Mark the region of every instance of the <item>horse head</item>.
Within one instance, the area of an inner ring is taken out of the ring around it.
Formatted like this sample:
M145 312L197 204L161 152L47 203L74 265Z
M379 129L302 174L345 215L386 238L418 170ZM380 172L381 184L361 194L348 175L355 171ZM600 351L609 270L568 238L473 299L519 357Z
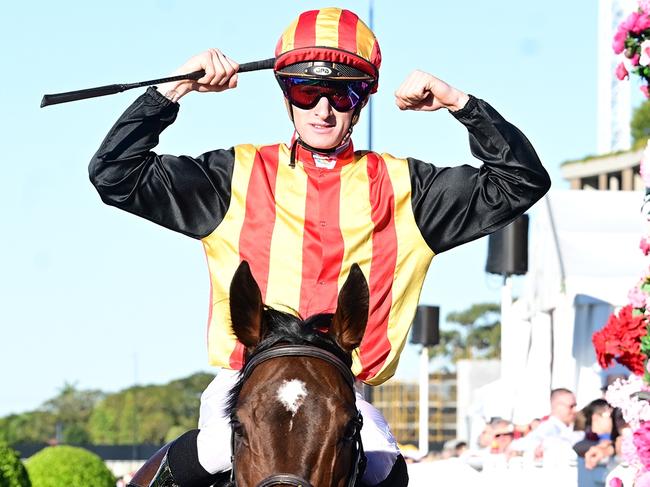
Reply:
M355 405L354 378L351 372L352 351L359 346L367 324L369 304L369 290L364 276L358 265L354 264L339 294L335 313L315 315L305 319L267 307L262 301L261 292L246 262L242 262L231 281L230 303L233 332L246 349L246 362L238 382L231 391L228 409L232 422L233 470L235 483L241 487L283 485L328 487L354 485L362 453L359 434L361 419Z

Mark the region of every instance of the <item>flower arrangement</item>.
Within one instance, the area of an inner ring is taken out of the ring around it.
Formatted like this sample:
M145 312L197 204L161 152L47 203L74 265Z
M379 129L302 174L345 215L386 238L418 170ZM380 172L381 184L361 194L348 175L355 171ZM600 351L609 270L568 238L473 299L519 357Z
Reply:
M633 12L620 24L614 37L612 46L615 53L623 55L623 61L616 67L616 75L619 80L629 78L630 73L638 75L644 82L640 88L646 97L650 97L650 0L639 0L637 10Z
M609 367L614 360L628 368L633 374L644 375L645 366L650 348L647 326L647 319L644 312L648 296L641 288L647 285L644 278L642 287L636 287L631 290L627 297L633 297L636 303L642 303L642 308L637 308L633 304L629 304L616 313L610 316L604 328L594 333L592 339L599 364L604 368ZM642 343L646 345L646 353L644 353Z
M633 374L627 379L618 379L608 387L605 397L609 404L620 409L629 429L622 434L621 451L625 467L631 470L631 478L635 487L650 487L650 363L647 359L650 355L650 333L648 316L650 315L650 270L637 283L628 293L629 304L612 314L603 328L593 334L592 339L598 362L605 369L615 361L627 367ZM625 476L613 470L608 487L625 487L630 484L620 479ZM644 246L645 238L641 245L642 251L647 255Z
M650 360L650 269L647 270L628 293L628 304L610 316L604 327L593 334L592 339L598 362L605 369L615 361L627 367L632 373L629 379L619 379L609 386L605 396L609 404L620 409L624 419L629 426L622 434L621 452L624 463L612 471L608 477L607 487L623 487L632 484L636 487L650 487ZM629 79L631 72L642 79L641 91L650 99L650 0L638 0L638 9L632 12L619 26L613 41L614 53L623 55L623 61L616 67L616 75L619 80ZM649 223L647 235L640 240L639 247L645 257L650 255L650 140L640 162L640 171L646 190L641 212Z

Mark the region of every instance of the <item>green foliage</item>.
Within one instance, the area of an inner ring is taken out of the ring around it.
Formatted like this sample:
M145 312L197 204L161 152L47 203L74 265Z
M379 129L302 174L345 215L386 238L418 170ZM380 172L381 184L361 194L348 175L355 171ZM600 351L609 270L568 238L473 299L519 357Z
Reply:
M650 138L650 100L645 100L639 107L635 109L631 122L631 133L633 140L633 146L637 149L643 147L648 139Z
M170 437L196 427L198 416L201 393L213 378L212 374L198 373L187 378L174 381L164 386L143 386L133 387L116 394L109 395L95 407L88 424L88 430L92 442L100 444L119 444L148 442L159 444L166 443Z
M165 385L137 386L112 394L107 394L97 391L80 391L70 384L65 384L58 395L44 404L41 410L0 418L0 439L12 444L25 442L38 443L55 439L58 425L61 442L72 444L98 444L165 443L187 430L196 428L201 394L213 378L213 374L197 373L185 378L173 381Z
M641 338L640 350L646 357L650 357L650 326L646 326L647 332L647 334Z
M34 443L45 442L51 439L55 438L56 426L56 418L54 414L47 412L37 411L18 414L14 414L0 419L0 440L4 441L9 444L13 444L22 442L29 443Z
M449 313L446 318L447 324L447 329L440 329L440 343L431 349L432 356L444 356L455 362L460 359L483 358L498 358L500 354L500 305L495 303L481 303L472 305L465 310Z
M20 459L19 454L5 443L0 443L0 487L30 487L31 485L29 477L25 468Z
M68 446L53 446L42 450L27 460L26 465L33 487L115 487L115 478L99 456L81 448Z

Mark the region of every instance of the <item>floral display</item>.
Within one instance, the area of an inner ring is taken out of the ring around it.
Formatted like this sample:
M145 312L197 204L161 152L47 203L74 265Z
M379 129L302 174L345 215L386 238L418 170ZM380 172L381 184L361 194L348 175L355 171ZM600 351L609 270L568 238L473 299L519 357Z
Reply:
M593 334L592 339L598 362L604 369L617 362L628 368L632 374L628 379L618 379L608 387L605 397L609 404L620 409L624 419L629 426L621 434L621 454L624 462L611 472L608 478L608 487L650 487L650 364L648 360L650 356L650 268L647 269L628 293L628 304L611 315L604 327ZM615 70L619 80L629 79L630 73L639 76L643 83L641 88L646 97L650 97L650 0L639 0L637 9L622 22L614 36L613 47L616 54L622 54L623 60ZM640 162L640 174L646 187L641 212L647 221L646 235L641 238L639 247L644 256L650 255L650 141Z
M642 80L641 90L646 97L650 97L650 92L648 86L650 82L650 1L642 0L638 2L638 9L634 11L620 24L614 37L612 46L615 53L622 55L622 60L618 65L615 72L618 80L629 79L630 73L639 76Z
M621 453L625 467L631 469L634 487L650 487L650 401L650 373L648 357L650 357L650 330L649 326L650 306L650 270L649 268L628 293L628 304L611 315L604 327L593 334L592 339L598 362L604 369L617 362L628 368L633 374L627 379L618 379L608 387L605 397L609 404L621 410L624 419L629 426L628 431L622 433ZM608 487L628 487L629 483L614 475L610 480ZM650 237L643 237L640 245L641 251L647 256L650 252ZM650 151L646 151L640 167L650 167ZM650 223L650 212L645 203L642 210Z
M599 364L604 368L609 367L614 360L625 366L634 373L640 375L644 374L647 357L641 350L641 341L647 334L647 317L630 303L617 313L611 315L605 327L593 334L593 342ZM644 310L647 296L638 286L629 293L642 304Z

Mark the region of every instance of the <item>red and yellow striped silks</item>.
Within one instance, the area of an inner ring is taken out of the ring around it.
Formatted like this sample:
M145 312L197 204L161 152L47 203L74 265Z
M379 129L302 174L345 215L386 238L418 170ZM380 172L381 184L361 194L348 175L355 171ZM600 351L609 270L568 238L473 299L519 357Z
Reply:
M318 312L334 312L339 289L343 284L353 263L359 264L370 286L370 316L364 339L354 355L353 372L368 384L380 384L393 375L417 306L426 271L433 255L417 228L411 205L411 188L407 161L373 153L353 153L351 146L333 169L317 169L308 151L299 147L296 168L289 168L289 147L282 144L270 146L241 145L236 147L231 203L223 221L212 234L203 239L211 277L212 299L208 333L210 364L238 369L242 364L243 348L236 340L230 328L228 289L233 274L242 260L247 260L260 287L265 303L285 311L297 310L304 318Z
M275 52L276 59L275 66L276 71L286 66L300 62L309 61L324 61L337 62L355 67L377 79L381 62L381 54L378 42L373 33L363 21L355 14L348 10L337 8L324 8L319 10L312 10L303 13L289 25L282 35L277 44Z

